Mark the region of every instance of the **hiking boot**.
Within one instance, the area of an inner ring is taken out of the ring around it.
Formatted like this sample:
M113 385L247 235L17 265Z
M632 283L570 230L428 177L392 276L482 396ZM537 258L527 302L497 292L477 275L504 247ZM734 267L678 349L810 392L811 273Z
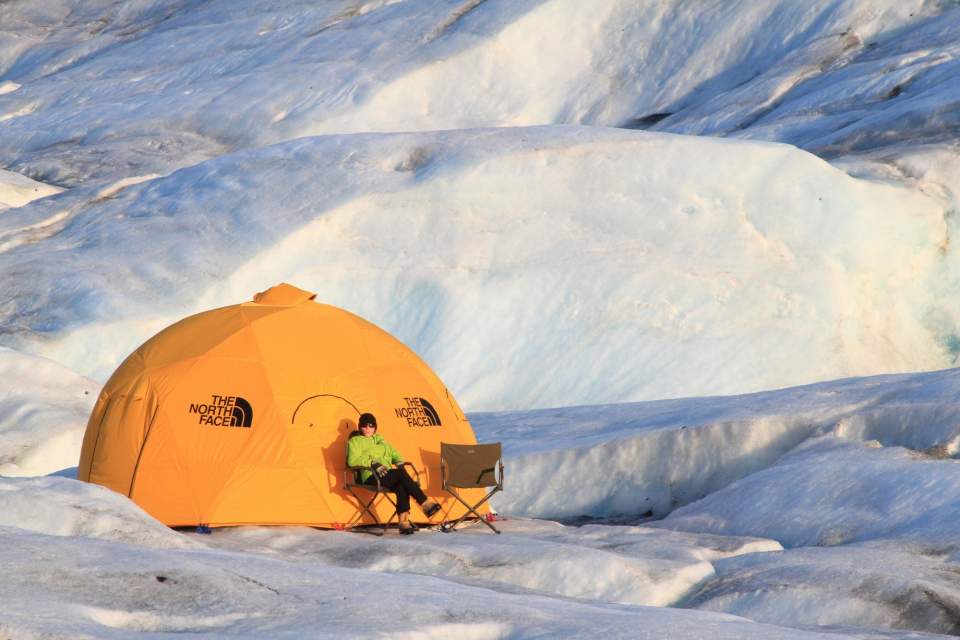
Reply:
M436 514L441 508L439 504L430 500L426 500L421 506L423 512L427 518L429 518Z

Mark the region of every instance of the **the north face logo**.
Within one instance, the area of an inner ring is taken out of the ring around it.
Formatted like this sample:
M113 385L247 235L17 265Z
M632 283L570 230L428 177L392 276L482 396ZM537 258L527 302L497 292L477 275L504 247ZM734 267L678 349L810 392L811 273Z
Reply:
M407 421L408 426L415 427L441 426L440 417L436 410L426 399L418 397L406 397L404 399L406 406L394 409L396 416Z
M213 394L209 403L190 403L189 413L198 415L198 423L202 425L237 427L252 427L253 411L251 404L244 398L237 396L224 396Z

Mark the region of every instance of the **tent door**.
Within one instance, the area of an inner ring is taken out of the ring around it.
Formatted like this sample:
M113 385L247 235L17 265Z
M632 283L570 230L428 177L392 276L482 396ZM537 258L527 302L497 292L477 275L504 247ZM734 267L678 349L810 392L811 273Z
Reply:
M330 487L338 486L342 481L342 472L345 466L346 442L351 433L356 430L359 411L349 399L329 394L319 394L307 398L301 402L294 413L289 430L290 442L296 464L318 476L323 476Z

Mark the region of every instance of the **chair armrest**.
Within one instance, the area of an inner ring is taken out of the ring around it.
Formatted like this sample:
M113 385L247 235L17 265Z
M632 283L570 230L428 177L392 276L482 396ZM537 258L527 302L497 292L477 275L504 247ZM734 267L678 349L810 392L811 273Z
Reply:
M377 490L381 490L381 482L380 478L372 465L357 465L355 466L347 466L345 470L345 484L350 485L363 485L360 483L356 482L356 472L361 471L370 471L376 483ZM419 472L411 462L404 462L397 465L399 467L408 467L412 472L411 476L418 485L420 482L420 476Z
M414 465L410 462L404 462L397 466L404 467L408 467L413 471L412 477L417 484L421 483L420 482L420 476L419 472Z
M345 485L368 486L372 486L357 482L356 476L356 472L361 471L370 471L372 475L371 476L376 482L376 487L378 491L381 490L381 486L380 477L376 474L372 465L360 465L350 466L348 465L345 469Z

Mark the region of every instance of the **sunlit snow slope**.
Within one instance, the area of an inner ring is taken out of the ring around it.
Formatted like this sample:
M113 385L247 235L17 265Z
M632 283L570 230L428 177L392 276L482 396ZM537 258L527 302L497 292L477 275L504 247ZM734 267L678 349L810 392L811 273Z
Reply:
M409 343L432 364L471 409L521 408L750 391L842 376L949 367L960 353L960 289L954 192L960 165L952 151L955 47L949 36L960 15L949 3L893 0L752 3L608 2L597 5L570 0L286 3L264 6L234 2L64 1L0 6L0 157L5 168L68 190L0 213L0 343L50 357L102 381L122 357L158 329L189 312L245 299L284 279L371 319ZM784 140L829 156L856 179L795 147L639 132L643 128Z
M532 407L750 390L844 374L934 367L945 363L949 333L930 319L949 314L943 279L948 230L939 201L904 188L858 181L805 152L786 146L590 128L557 127L419 134L311 138L222 157L103 197L96 189L78 188L0 217L7 248L0 256L7 340L102 379L144 338L186 312L248 300L253 293L284 280L317 292L318 298L372 318L418 350L470 407ZM26 241L24 228L44 231Z
M896 141L951 141L956 134L956 33L960 17L949 0L812 0L807 2L734 0L706 5L685 0L581 2L577 0L478 0L285 2L262 5L231 1L161 0L9 2L0 11L4 35L0 52L0 113L9 131L0 142L8 163L62 184L156 172L239 148L320 133L445 129L558 123L665 128L674 131L774 138L816 149L870 148Z

